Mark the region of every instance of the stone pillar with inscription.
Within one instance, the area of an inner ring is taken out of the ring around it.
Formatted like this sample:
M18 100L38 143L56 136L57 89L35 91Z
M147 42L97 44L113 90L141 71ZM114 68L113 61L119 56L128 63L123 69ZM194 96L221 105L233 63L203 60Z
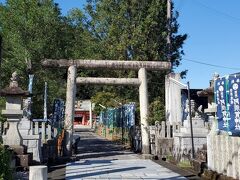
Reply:
M192 150L191 138L190 123L189 104L187 100L185 112L188 113L186 120L184 120L183 126L179 128L179 132L178 133L174 133L174 148L173 153L176 158L181 161L188 160L190 159L190 155ZM195 106L195 102L191 99L192 110L191 112L192 120L194 149L195 153L199 150L203 149L207 143L207 135L209 132L208 126L205 122L205 120L202 116L203 114L202 109L202 105L197 108Z

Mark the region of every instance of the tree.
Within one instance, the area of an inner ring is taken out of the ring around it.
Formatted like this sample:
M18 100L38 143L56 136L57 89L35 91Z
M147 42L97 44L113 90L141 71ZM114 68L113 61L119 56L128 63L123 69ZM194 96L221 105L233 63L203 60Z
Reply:
M69 34L71 34L71 39L69 42L72 44L68 47L71 52L69 57L67 58L76 59L101 59L101 50L99 40L91 34L86 23L87 19L84 13L79 9L72 9L68 14L66 17L66 20L69 26ZM89 99L97 93L102 87L96 86L95 87L90 85L84 85L77 89L77 97L81 99ZM96 77L102 74L100 73L102 72L94 70L78 69L78 76L83 77Z
M13 178L13 171L11 167L10 166L10 161L12 157L12 153L4 146L1 143L0 146L0 162L1 166L0 171L0 180L6 180L4 179L12 180Z
M168 49L166 38L168 33L166 12L167 8L167 1L151 0L123 0L119 1L105 0L89 0L86 9L89 16L89 29L97 39L98 38L101 45L102 58L107 59L140 60L139 61L145 60L152 61L167 61ZM182 35L178 33L178 28L179 26L177 22L178 13L175 12L171 21L171 43L172 41L171 50L172 71L180 64L181 56L183 53L182 46L187 36L186 34ZM164 71L162 72L148 72L148 81L150 102L153 102L157 97L161 99L160 103L156 103L159 107L163 105L164 101L164 75L170 71ZM136 90L125 88L122 92L117 89L112 90L120 95L127 96L134 99L136 102ZM116 72L115 75L119 77L124 76L131 77L136 76L136 72L128 72Z
M21 78L20 83L23 88L27 90L28 78L28 73L34 73L33 94L34 92L33 101L33 109L35 117L40 118L42 117L44 84L45 81L48 82L48 86L49 92L48 91L49 102L48 107L52 103L54 98L64 98L65 94L65 85L64 72L60 70L45 69L41 65L41 60L45 58L51 58L55 59L62 58L70 58L74 56L71 49L73 45L73 33L71 30L71 25L66 17L62 17L58 6L51 0L38 1L34 0L26 0L22 1L14 0L7 0L5 5L0 5L0 24L2 28L2 32L4 45L2 68L1 74L3 81L1 85L4 87L7 85L13 71L17 70Z
M119 100L116 94L108 92L97 92L91 99L92 102L95 103L94 113L97 114L98 114L102 111L105 110L105 106L106 108L109 107L115 107L120 106L115 102L119 102L122 100Z
M3 30L4 52L2 68L3 69L2 78L5 80L3 86L7 85L11 73L16 70L17 70L21 78L21 86L27 89L28 79L28 72L34 73L34 80L33 91L36 95L33 97L34 105L33 103L35 116L42 117L42 108L43 100L42 95L44 91L44 81L49 82L49 96L51 102L54 97L62 95L62 87L59 88L59 84L63 84L61 79L57 76L61 76L61 72L57 70L53 72L51 70L43 69L40 63L41 59L48 58L54 58L67 57L67 52L64 51L66 45L63 38L65 33L64 28L64 24L61 20L60 11L57 6L52 0L48 0L41 2L30 0L19 1L15 0L7 0L5 5L1 5L0 20Z
M166 44L167 29L166 6L166 1L150 0L88 0L85 15L80 9L73 9L66 17L62 16L58 7L52 0L37 1L33 0L26 0L22 1L14 0L7 0L5 5L0 5L0 26L2 29L2 33L4 45L2 70L1 75L3 80L2 87L7 85L11 74L15 69L23 78L21 79L22 87L26 88L28 79L27 75L30 71L35 74L33 89L35 94L33 98L34 104L34 114L38 117L42 117L42 112L44 81L47 81L49 86L49 101L52 102L53 98L58 97L64 98L67 72L58 70L46 69L42 68L40 64L40 60L46 58L59 59L57 58L75 59L79 58L86 59L100 59L141 60L167 61L168 48ZM137 88L127 87L117 87L111 86L95 87L83 86L78 92L82 99L89 98L99 92L109 92L116 95L120 99L126 99L130 101L138 101L138 92ZM171 51L171 60L173 65L173 69L180 64L181 56L183 53L182 46L187 36L178 34L177 12L175 13L171 22L172 28L171 40L172 44ZM148 72L150 103L158 97L162 100L164 96L164 76L168 71L163 72ZM94 77L99 76L107 77L111 76L120 77L136 77L138 72L132 71L115 71L79 70L77 75L84 76L90 76Z
M165 108L163 102L162 104L162 99L160 99L159 97L155 99L149 106L149 111L150 111L148 119L149 124L154 125L156 121L165 121Z

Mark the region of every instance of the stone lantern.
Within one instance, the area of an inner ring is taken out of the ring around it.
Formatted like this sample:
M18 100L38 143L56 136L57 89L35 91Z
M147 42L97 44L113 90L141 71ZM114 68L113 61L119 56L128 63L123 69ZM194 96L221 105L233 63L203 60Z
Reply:
M16 72L13 72L11 80L9 85L10 86L5 88L0 91L0 95L6 97L6 110L2 110L2 114L7 118L7 121L9 125L9 128L5 136L3 136L3 141L5 145L12 146L21 146L22 144L22 138L19 132L18 127L19 122L22 117L23 113L22 106L22 99L24 96L28 96L29 94L28 92L23 90L19 87L18 86L18 77Z

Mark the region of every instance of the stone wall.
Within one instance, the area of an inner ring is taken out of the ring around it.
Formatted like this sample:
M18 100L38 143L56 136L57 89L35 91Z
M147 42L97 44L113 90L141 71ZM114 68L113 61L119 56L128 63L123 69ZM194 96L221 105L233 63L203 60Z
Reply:
M208 164L208 168L213 171L215 171L220 174L223 174L229 177L232 177L236 179L240 179L240 137L232 137L226 134L227 135L218 135L211 133L207 136L207 144Z
M174 121L172 125L168 122L163 121L159 123L158 120L155 125L155 126L150 127L150 133L151 141L150 139L151 145L151 154L152 154L160 158L167 158L168 156L172 156L173 152L173 148L174 142L173 134L179 131L180 125L181 124L176 124Z
M191 160L192 146L190 133L189 135L187 135L178 134L174 136L174 140L173 155L178 162L181 161ZM207 143L207 141L206 136L200 136L194 135L193 141L194 143L194 152L196 152L204 148L204 144L205 146Z
M31 122L25 123L28 121L24 121L24 123L19 123L18 127L23 143L24 146L27 147L27 152L32 154L34 163L41 163L44 159L48 159L48 155L51 154L57 154L56 151L57 146L56 141L57 137L58 139L57 133L57 128L54 127L49 124L47 124L44 122ZM6 122L2 125L2 129L1 133L3 137L3 141L5 141L4 136L5 138L9 125L8 127L8 122ZM31 125L31 127L28 126ZM44 148L42 147L45 146Z

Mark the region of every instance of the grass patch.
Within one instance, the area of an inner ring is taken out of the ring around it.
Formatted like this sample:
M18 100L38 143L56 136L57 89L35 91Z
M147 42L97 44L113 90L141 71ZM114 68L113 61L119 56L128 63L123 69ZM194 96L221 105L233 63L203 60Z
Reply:
M192 167L190 161L185 160L180 162L177 164L178 167L183 168L191 168Z
M166 160L170 162L174 162L175 160L175 159L172 155L168 155L166 158Z

